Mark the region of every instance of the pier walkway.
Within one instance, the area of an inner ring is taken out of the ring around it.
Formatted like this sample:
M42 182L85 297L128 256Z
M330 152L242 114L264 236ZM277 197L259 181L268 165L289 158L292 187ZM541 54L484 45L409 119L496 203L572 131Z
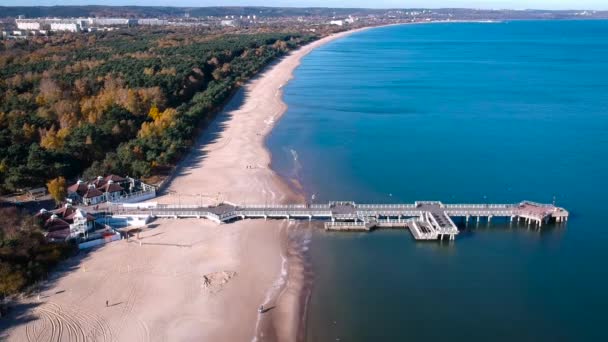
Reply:
M259 205L241 205L230 203L224 203L214 206L182 205L166 205L146 203L134 204L117 204L111 206L111 214L121 216L134 216L143 215L162 218L204 218L220 223L226 223L234 220L259 218L270 219L318 220L325 221L325 230L350 231L368 231L375 228L408 228L416 240L441 240L445 238L453 240L458 233L458 228L451 218L461 218L468 223L471 218L478 222L483 219L489 222L495 217L502 217L511 220L524 220L527 224L540 226L550 222L566 222L569 214L565 209L553 205L525 201L515 204L447 204L437 201L421 201L410 204L358 204L354 202L344 201L325 204L281 204Z

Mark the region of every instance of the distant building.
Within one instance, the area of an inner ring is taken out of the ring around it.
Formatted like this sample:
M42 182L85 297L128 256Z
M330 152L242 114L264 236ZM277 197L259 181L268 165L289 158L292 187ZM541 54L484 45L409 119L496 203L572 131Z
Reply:
M73 22L53 22L51 23L50 24L50 30L53 31L62 31L75 32L79 32L82 30L82 26L80 24Z
M169 24L167 20L154 18L137 19L125 18L73 18L67 19L49 18L27 19L20 18L15 20L16 25L20 30L31 31L38 31L43 30L77 32L88 32L95 31L99 28L107 29L110 28L124 26L147 25L154 26L165 25Z
M88 23L89 21L90 26L132 26L137 24L137 20L135 19L121 18L88 18Z
M342 20L333 20L328 24L333 25L342 26L344 25L344 21Z
M26 39L27 37L27 32L29 31L22 31L16 30L18 31L3 31L1 32L2 36L2 39Z
M220 24L221 26L230 27L235 27L236 25L235 21L233 20L221 20Z
M137 24L139 25L158 26L166 25L168 24L168 20L167 20L151 18L149 19L137 19Z
M43 24L39 21L27 19L16 19L15 21L16 25L19 30L39 30L43 29Z

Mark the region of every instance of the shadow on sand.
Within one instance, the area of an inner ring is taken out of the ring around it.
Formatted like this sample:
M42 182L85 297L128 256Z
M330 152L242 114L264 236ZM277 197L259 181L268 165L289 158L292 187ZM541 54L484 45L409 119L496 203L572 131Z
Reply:
M246 102L251 98L251 94L247 89L247 85L237 88L223 106L211 119L202 123L199 129L197 138L187 155L180 161L172 173L170 173L157 192L160 195L166 195L173 180L177 177L189 175L193 169L200 168L202 161L206 158L206 153L204 147L212 144L218 142L221 137L222 132L226 129L228 122L232 117L234 111L241 109ZM286 57L282 56L266 66L258 74L247 81L248 84L262 77L271 69Z
M61 295L70 290L56 287L59 280L68 273L74 272L79 270L81 264L90 258L93 252L104 247L103 245L97 247L77 252L77 254L62 262L49 273L46 278L33 285L18 297L5 299L4 304L6 311L0 318L0 341L8 340L9 336L9 330L23 324L26 324L38 318L34 310L45 302L52 301L54 296Z

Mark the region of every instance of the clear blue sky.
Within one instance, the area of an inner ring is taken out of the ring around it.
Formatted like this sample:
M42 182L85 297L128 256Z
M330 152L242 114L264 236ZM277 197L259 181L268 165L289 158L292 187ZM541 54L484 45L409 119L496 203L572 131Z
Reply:
M63 5L86 5L90 4L109 5L171 6L192 6L196 7L209 6L252 6L327 7L350 7L383 8L403 8L420 7L427 8L450 7L509 9L585 9L608 10L608 0L538 0L534 1L526 0L376 0L372 1L366 0L0 0L0 5L10 6Z

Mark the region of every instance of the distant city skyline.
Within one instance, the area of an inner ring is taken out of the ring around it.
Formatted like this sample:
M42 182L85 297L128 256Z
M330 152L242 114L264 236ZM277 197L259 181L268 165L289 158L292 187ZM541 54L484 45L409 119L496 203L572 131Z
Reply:
M389 0L377 0L371 3L366 0L268 0L175 0L171 1L165 0L107 0L103 1L97 0L2 0L0 6L40 6L75 5L142 6L194 7L221 6L257 6L280 7L347 7L370 8L471 8L498 9L537 9L560 10L569 9L608 10L608 0L564 0L560 1L552 0L529 1L525 0L416 0L409 1Z

